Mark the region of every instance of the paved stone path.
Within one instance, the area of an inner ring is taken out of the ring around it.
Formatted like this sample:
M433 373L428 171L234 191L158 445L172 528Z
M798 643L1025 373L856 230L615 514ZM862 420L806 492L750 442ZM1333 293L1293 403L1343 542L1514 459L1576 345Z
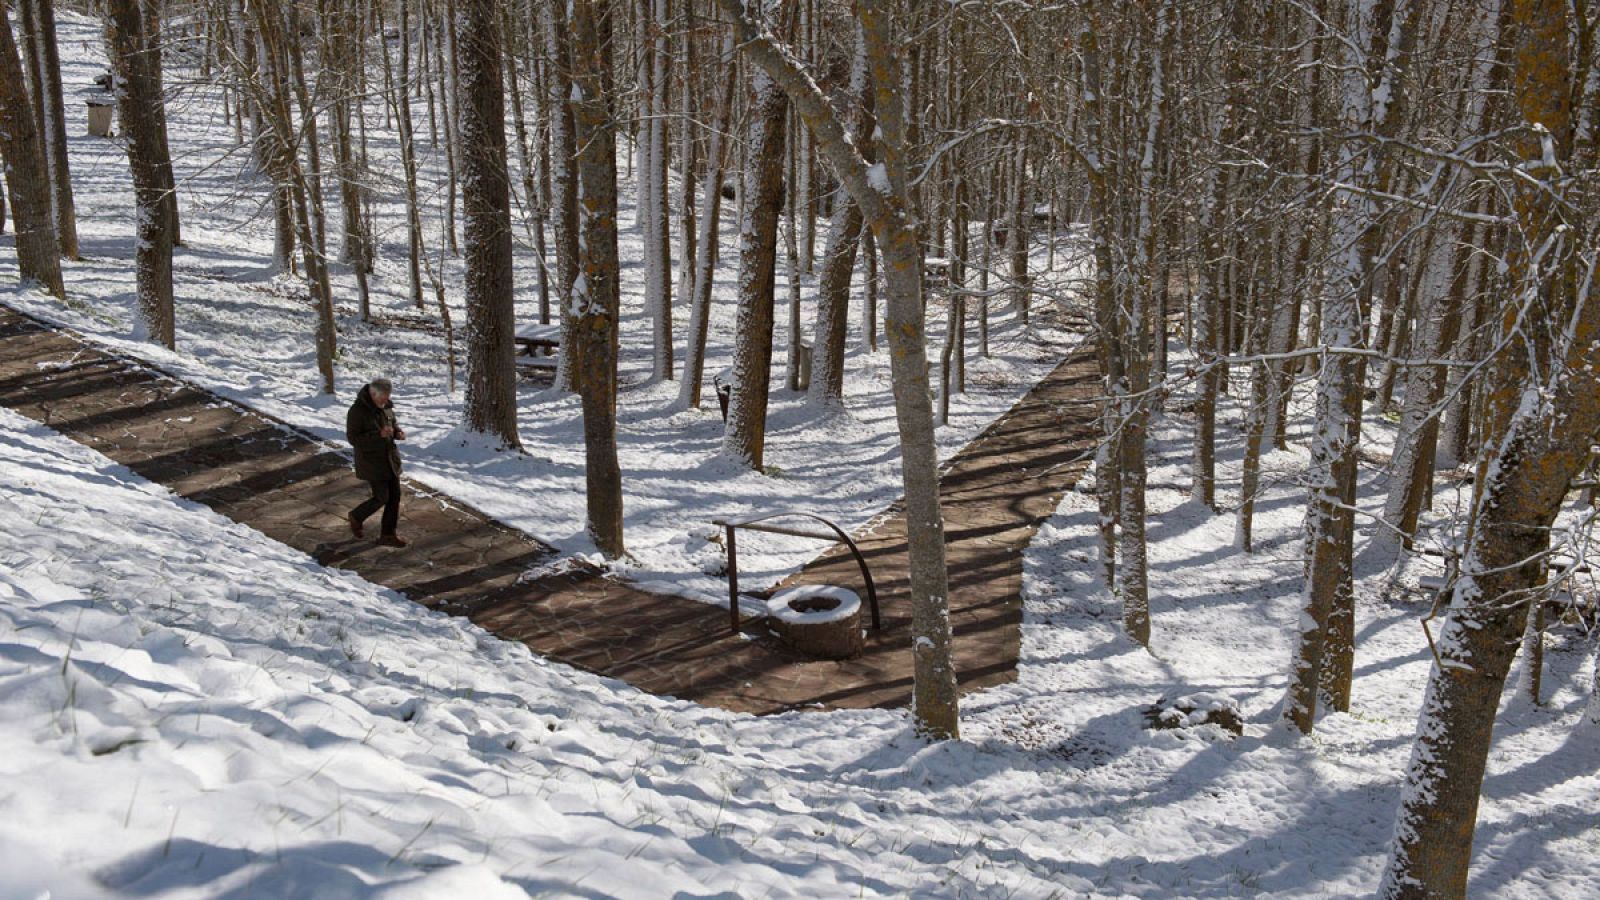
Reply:
M316 558L403 593L420 604L464 616L501 637L522 641L541 655L622 680L648 691L758 715L792 709L893 706L907 704L911 690L904 518L891 509L857 536L878 584L885 620L860 659L838 662L803 659L761 634L730 635L725 609L647 592L555 557L550 548L451 499L409 484L401 532L413 542L406 550L385 549L349 536L343 514L367 492L350 473L346 455L275 421L0 306L0 404L35 419L189 498ZM1093 440L1095 361L1082 352L1069 359L950 462L943 477L958 673L964 691L1014 679L1020 640L1022 549L1083 469L1078 461ZM853 561L841 546L828 551L788 581L859 584Z

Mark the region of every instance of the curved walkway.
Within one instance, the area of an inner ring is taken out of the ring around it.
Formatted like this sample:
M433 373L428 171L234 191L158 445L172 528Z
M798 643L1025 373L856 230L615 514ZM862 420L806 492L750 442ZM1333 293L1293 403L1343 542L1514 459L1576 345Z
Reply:
M459 503L414 485L403 515L411 547L399 552L350 538L342 515L365 493L343 453L279 422L0 306L0 403L73 438L148 478L318 559L399 591L424 606L462 615L503 638L521 641L543 656L628 682L646 691L758 715L794 709L882 707L907 704L911 690L904 517L892 508L864 528L857 539L876 577L884 614L884 630L870 636L864 656L847 662L814 661L791 654L763 634L730 635L725 610L677 597L653 594L560 559L542 543ZM1096 368L1092 354L1075 353L948 463L942 477L958 673L964 691L1014 679L1020 643L1022 550L1083 470L1081 461L1094 439ZM848 552L836 546L788 581L854 584L859 578Z

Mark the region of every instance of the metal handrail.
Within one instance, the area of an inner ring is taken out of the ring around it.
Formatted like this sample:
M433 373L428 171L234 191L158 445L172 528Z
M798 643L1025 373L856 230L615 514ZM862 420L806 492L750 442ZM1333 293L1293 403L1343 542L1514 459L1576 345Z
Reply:
M880 631L882 627L878 599L874 583L863 555L856 544L846 532L833 522L816 514L797 511L781 511L732 519L714 519L712 523L725 529L728 557L730 622L732 631L738 634L740 627L736 532L739 529L819 540L830 541L835 537L847 546L858 564L865 583L874 631ZM822 524L832 531L832 536L818 532L763 524L777 518L806 518Z

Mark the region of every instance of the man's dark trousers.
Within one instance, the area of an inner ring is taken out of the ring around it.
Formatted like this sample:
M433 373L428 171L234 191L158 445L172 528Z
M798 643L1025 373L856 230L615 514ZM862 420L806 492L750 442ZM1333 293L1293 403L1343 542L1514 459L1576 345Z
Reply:
M399 476L391 476L385 480L373 480L369 482L373 496L354 509L351 514L356 521L363 522L381 507L383 511L381 533L385 535L394 535L397 530L401 493Z

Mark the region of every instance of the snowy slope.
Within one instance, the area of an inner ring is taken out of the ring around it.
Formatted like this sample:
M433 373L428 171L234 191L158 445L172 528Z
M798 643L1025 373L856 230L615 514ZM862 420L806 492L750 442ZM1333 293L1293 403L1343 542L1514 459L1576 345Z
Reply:
M738 887L780 895L896 889L837 834L861 814L822 774L830 768L853 768L856 750L903 741L898 717L885 714L763 723L666 702L559 666L305 558L146 483L96 455L0 410L0 657L0 845L35 864L19 873L0 867L0 896L17 896L64 873L92 873L109 887L141 895L255 894L344 896L428 876L437 897L507 880L527 890L600 895L706 894ZM789 784L814 780L832 797L792 798Z
M1294 611L1299 456L1275 455L1256 559L1232 555L1230 520L1201 516L1173 490L1182 445L1163 435L1153 480L1155 655L1122 639L1115 608L1092 581L1093 498L1071 494L1028 555L1028 617L1020 681L966 700L965 742L929 747L911 736L903 712L868 711L752 719L665 700L549 662L293 552L146 482L88 450L0 409L0 758L0 896L30 896L47 884L59 896L364 896L392 888L416 897L497 896L495 892L592 896L1255 896L1365 895L1376 883L1427 662L1415 604L1362 602L1356 714L1327 716L1310 742L1273 731ZM1600 802L1600 742L1580 725L1590 662L1585 643L1568 632L1551 641L1546 710L1512 704L1498 734L1482 814L1474 881L1482 896L1587 898L1600 892L1594 811ZM1156 698L1203 691L1237 699L1248 720L1245 737L1230 742L1212 725L1187 733L1147 731L1142 709Z

